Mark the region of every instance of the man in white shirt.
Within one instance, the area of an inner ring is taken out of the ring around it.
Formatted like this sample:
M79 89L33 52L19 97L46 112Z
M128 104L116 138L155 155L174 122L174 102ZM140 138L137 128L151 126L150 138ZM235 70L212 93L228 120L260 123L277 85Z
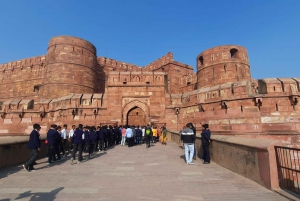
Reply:
M133 133L131 128L130 127L129 125L128 128L126 130L126 135L125 133L128 145L128 147L132 147L133 145L133 141L134 143L133 138L134 140L133 135Z
M142 133L142 143L146 142L145 141L145 126L143 126L141 127Z
M63 128L64 127L60 134L61 134L62 143L61 144L60 150L63 154L64 157L65 155L65 148L67 140L67 125L65 124L64 124Z
M69 149L68 155L69 154L70 154L73 147L72 144L72 140L76 126L74 125L72 125L72 129L70 131L68 135Z

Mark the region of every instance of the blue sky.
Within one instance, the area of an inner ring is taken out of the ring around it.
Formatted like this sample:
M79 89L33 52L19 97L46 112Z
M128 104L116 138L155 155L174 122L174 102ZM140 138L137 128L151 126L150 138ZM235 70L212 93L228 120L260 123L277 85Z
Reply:
M175 60L196 67L196 56L208 48L220 45L232 44L241 45L247 48L251 67L252 78L287 77L300 77L298 69L300 65L299 57L300 49L300 0L289 0L285 1L279 0L215 0L104 0L86 0L76 1L66 0L54 1L14 0L6 1L2 0L0 4L0 64L20 59L46 54L48 42L53 37L59 35L70 35L83 38L94 44L97 49L97 55L107 57L141 66L145 66L168 52L173 52Z

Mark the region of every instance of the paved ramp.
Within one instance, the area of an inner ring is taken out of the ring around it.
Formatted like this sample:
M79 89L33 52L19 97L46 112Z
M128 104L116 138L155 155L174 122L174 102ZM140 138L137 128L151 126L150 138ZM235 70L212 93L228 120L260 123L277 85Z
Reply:
M169 142L166 147L158 143L148 149L143 145L130 148L118 145L110 149L105 153L98 154L93 158L80 164L70 165L70 157L66 157L62 162L55 163L48 167L45 159L38 160L37 171L28 173L20 167L12 167L0 170L0 200L39 200L43 201L52 200L96 200L109 201L114 200L127 201L155 201L159 200L182 201L201 201L205 200L218 201L224 200L228 201L239 200L245 200L282 201L286 199L275 193L270 191L250 180L236 174L214 163L207 165L202 164L199 159L195 161L196 165L187 165L183 160L184 150L178 147L175 143Z

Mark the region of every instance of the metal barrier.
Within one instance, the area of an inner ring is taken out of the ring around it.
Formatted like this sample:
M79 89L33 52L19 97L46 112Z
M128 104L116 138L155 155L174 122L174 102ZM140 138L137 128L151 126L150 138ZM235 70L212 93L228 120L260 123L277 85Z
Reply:
M298 194L300 194L300 188L299 184L300 178L300 169L299 171L300 163L300 149L296 148L283 147L279 146L275 146L275 149L277 164L278 169L279 185L282 189L286 189L294 192Z

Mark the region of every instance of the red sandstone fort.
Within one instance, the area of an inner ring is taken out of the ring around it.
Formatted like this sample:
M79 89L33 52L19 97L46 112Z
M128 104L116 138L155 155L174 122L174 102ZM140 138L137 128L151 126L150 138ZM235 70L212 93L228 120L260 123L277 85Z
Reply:
M0 136L30 134L33 123L40 123L43 127L41 133L44 134L51 124L72 124L97 125L101 124L122 125L127 124L141 125L150 124L160 126L164 125L171 130L181 130L186 123L191 122L200 130L203 123L208 123L213 134L240 135L257 138L267 138L278 139L288 145L297 145L299 140L300 126L300 107L298 103L300 78L271 78L255 80L251 78L250 68L247 51L244 47L235 45L227 45L215 47L202 52L196 57L197 69L196 75L191 66L175 61L171 52L144 67L142 67L104 57L97 57L96 47L88 41L76 37L66 36L59 36L51 39L49 43L46 56L41 56L0 64Z

